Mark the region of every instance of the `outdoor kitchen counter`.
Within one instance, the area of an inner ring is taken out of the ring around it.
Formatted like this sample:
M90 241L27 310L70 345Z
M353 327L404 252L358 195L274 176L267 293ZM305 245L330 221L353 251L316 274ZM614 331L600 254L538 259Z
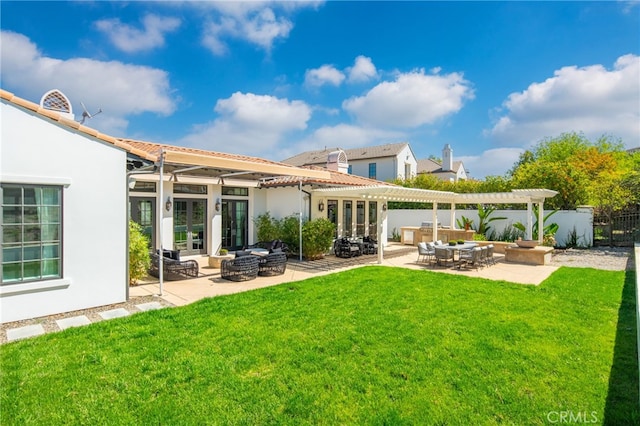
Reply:
M433 229L429 227L410 226L400 227L401 244L415 245L419 242L433 242ZM466 231L461 229L439 228L437 230L437 239L446 242L453 240L457 240L461 239L467 241L472 241L475 231L471 230Z

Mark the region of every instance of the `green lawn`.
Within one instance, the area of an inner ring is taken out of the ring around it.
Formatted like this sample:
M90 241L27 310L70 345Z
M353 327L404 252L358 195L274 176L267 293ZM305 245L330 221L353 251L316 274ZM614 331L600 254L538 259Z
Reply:
M633 272L617 272L562 267L538 288L426 271L371 266L245 293L208 299L186 307L149 312L0 346L1 374L0 424L247 424L452 424L546 424L564 417L618 425L639 423Z

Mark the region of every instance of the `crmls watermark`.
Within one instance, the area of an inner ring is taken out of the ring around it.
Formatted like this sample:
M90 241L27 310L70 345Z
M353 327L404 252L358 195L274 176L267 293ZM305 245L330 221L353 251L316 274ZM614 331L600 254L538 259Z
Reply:
M556 424L565 424L574 423L583 424L598 423L599 420L596 411L586 412L588 411L578 411L576 412L568 410L569 411L551 411L547 413L546 418L549 423Z

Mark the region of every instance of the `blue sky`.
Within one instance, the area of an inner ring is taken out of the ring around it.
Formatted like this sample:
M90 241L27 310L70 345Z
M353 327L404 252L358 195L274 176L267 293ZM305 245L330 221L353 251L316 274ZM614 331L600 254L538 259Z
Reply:
M349 148L407 141L418 158L439 157L445 143L452 145L455 160L462 160L474 178L504 174L523 151L544 138L571 131L582 132L593 141L603 134L620 138L627 147L640 147L640 4L636 1L578 2L383 2L379 1L231 2L90 2L1 2L1 87L35 103L51 88L61 89L73 103L74 112L80 120L83 102L92 113L101 108L103 112L84 123L110 135L281 160L303 151L331 147Z

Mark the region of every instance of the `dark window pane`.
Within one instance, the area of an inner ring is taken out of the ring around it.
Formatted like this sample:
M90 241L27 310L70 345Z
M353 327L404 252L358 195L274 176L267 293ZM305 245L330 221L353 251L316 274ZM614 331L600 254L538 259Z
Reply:
M37 226L25 226L24 229L24 242L39 242L41 239L41 233L40 226L36 225Z
M21 207L9 207L5 206L3 209L3 224L18 224L22 221L21 217L22 209Z
M59 276L60 270L60 261L57 259L47 260L43 261L42 266L42 276L47 278Z
M51 205L56 206L60 204L60 189L58 188L47 187L42 189L42 205Z
M3 238L2 243L13 243L22 242L22 225L13 226L7 225L3 225Z
M23 279L27 280L30 279L36 279L41 278L41 261L34 261L30 262L23 262L23 271L24 275Z
M25 260L37 260L41 258L41 247L42 246L39 245L35 246L25 246L23 250L24 261Z
M13 187L3 187L3 205L22 205L22 189Z
M222 189L222 195L246 196L248 196L248 188L244 187L229 187L223 186Z
M38 212L39 208L37 207L24 207L23 212L24 210L24 223L35 224L39 223L39 216Z
M46 242L59 241L60 237L59 238L59 233L60 225L43 225L41 228L41 241Z
M2 264L3 271L3 275L2 280L4 282L13 282L21 280L21 263L11 263L9 264Z
M24 188L24 205L36 205L37 203L36 193L39 191L37 188L30 188L26 187L28 188Z
M2 262L14 262L22 260L22 253L21 246L12 246L3 248L2 253Z
M45 245L43 246L42 257L44 259L54 259L59 257L59 245L55 244L50 244L52 245Z

